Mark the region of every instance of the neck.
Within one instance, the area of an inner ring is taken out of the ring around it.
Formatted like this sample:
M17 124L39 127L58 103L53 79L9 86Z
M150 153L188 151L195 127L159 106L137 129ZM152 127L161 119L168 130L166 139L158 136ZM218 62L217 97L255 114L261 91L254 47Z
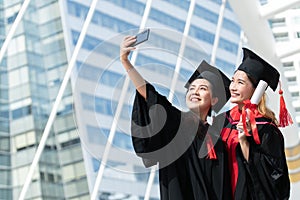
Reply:
M244 103L239 103L237 104L240 111L241 109L242 111L242 109L244 105Z
M203 112L202 110L202 112L198 111L192 111L196 114L197 114L200 119L204 122L206 121L208 115L208 111Z
M206 115L201 115L200 113L200 119L204 122L206 122L207 117L207 113Z

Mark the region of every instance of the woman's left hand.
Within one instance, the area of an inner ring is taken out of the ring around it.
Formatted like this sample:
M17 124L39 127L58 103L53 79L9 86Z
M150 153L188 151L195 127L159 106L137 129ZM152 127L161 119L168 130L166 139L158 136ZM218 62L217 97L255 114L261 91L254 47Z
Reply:
M243 127L243 123L241 119L237 125L237 129L239 134L238 135L239 141L243 141L247 139L246 138L245 132ZM249 133L251 131L251 127L249 121L250 120L246 120L246 126Z
M238 137L239 141L243 155L246 161L248 161L249 157L249 142L247 140L243 126L243 123L241 119L237 125L238 135ZM251 126L250 125L249 120L246 120L246 125L248 132L251 130Z

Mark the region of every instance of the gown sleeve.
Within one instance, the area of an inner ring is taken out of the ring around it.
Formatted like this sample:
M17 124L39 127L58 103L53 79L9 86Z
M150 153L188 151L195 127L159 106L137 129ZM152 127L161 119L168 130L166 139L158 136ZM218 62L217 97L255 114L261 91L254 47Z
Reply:
M284 149L284 139L282 134L279 129L275 126L271 124L265 124L258 128L261 144L256 144L253 139L248 140L250 141L249 158L247 163L245 160L246 169L251 182L250 185L250 192L255 199L288 199L290 194L290 183L288 171Z
M146 86L146 92L147 99L144 99L137 91L134 101L132 113L131 128L132 140L134 149L138 156L142 157L145 166L149 167L159 162L158 158L152 156L151 152L155 151L163 147L170 142L177 132L180 123L181 115L181 111L179 110L170 103L165 96L160 95L151 84L147 83Z

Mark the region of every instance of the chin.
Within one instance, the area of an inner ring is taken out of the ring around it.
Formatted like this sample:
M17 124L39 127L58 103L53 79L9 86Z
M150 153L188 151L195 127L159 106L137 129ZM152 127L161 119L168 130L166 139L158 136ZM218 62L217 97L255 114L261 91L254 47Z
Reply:
M233 103L239 103L241 101L237 99L232 99L231 97L230 102Z
M194 105L190 104L186 107L190 108L188 109L194 111L196 110L199 110L199 105Z
M193 106L189 105L188 107L190 110L194 110L198 108L197 106Z
M230 103L234 103L233 104L237 103L237 101L230 101Z

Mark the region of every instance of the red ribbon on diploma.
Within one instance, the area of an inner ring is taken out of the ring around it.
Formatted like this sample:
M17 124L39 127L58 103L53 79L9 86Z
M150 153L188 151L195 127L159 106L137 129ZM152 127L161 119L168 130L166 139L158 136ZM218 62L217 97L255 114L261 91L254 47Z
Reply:
M242 119L243 127L246 136L251 136L248 131L247 126L247 121L246 123L247 115L248 114L249 121L251 126L252 132L253 137L256 144L260 144L260 141L257 129L255 117L258 113L257 106L258 105L252 104L250 100L247 100L243 101L244 105L242 109Z

